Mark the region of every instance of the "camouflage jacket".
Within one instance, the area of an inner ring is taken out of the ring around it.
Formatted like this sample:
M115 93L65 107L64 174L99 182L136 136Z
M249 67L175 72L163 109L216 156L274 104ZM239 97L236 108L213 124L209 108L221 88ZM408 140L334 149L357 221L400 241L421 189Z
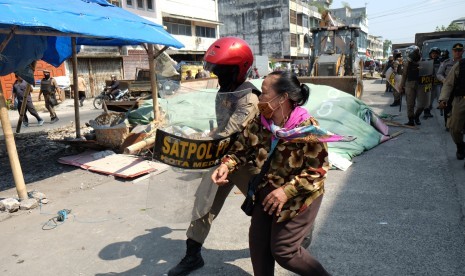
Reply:
M292 218L302 212L318 197L324 193L324 184L327 173L330 167L328 159L328 151L327 144L319 142L313 143L294 143L280 140L275 150L269 171L265 175L257 190L259 190L269 184L276 188L283 187L285 193L288 199L279 215L278 222L284 221ZM255 168L255 173L258 174L266 159L271 147L271 143L272 133L263 126L260 121L260 116L256 116L246 127L241 133L227 156L223 160L233 174L236 167L247 163L252 164ZM299 126L312 125L319 125L315 118L311 117L303 122Z

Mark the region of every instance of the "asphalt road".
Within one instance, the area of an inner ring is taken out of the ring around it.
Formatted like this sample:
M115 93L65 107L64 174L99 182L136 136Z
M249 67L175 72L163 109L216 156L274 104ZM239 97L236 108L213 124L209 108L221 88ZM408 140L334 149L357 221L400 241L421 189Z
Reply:
M435 109L435 117L422 122L418 129L390 127L390 134L403 130L401 135L357 156L347 171L331 170L326 185L326 192L316 223L313 241L310 250L332 275L413 275L450 276L465 275L465 229L464 225L465 183L464 161L456 160L454 146L448 132L444 132L443 119ZM163 275L184 255L187 221L170 222L164 219L169 212L176 217L172 210L165 209L163 215L146 207L173 202L186 203L181 188L177 194L164 192L166 185L173 187L188 187L187 182L196 181L191 173L169 170L146 180L135 182L125 181L75 168L67 172L27 185L29 190L37 190L46 193L50 203L30 212L22 211L13 215L0 213L0 226L2 230L0 237L0 274L7 275ZM249 218L239 209L244 197L234 189L214 224L202 252L206 265L190 275L252 275L248 246ZM405 102L401 113L396 107L389 107L393 94L384 93L384 85L378 80L366 80L363 100L378 113L395 115L394 120L400 123L406 122ZM51 230L41 230L47 221L63 208L72 209L72 215L62 224ZM0 191L0 198L15 195L15 189ZM283 276L294 275L277 266L275 275Z
M67 99L54 108L60 121L53 124L50 121L50 113L45 108L43 102L35 103L35 106L40 116L45 122L43 126L39 126L35 118L27 112L29 120L29 127L21 127L20 133L28 133L40 131L66 126L75 121L74 100L72 99ZM102 113L102 110L98 110L93 107L92 103L92 99L85 100L84 107L80 107L80 113L79 111L81 125L82 125ZM19 116L18 111L9 109L8 114L13 131L16 132L16 128ZM3 127L0 130L0 136L3 136Z

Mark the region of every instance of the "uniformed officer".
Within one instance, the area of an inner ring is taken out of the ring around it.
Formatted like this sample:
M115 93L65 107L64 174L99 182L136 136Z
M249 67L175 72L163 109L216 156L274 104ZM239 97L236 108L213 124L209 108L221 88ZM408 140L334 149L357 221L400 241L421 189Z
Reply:
M386 63L382 72L382 77L384 78L386 77L386 73L389 68L391 68L394 61L394 57L393 56L389 56L387 63ZM385 92L393 92L393 89L389 81L390 80L386 80L386 87Z
M404 124L406 125L412 126L417 125L421 125L419 117L423 111L428 102L428 94L423 92L418 89L419 79L419 64L421 57L421 55L419 47L415 45L409 47L408 52L408 57L406 62L404 62L404 66L400 88L400 94L405 92L407 104L407 110L408 122Z
M452 48L453 58L450 58L443 61L440 66L436 75L437 79L443 84L445 80L451 69L455 63L459 62L462 59L463 51L464 53L463 44L459 43L455 43ZM449 99L446 106L443 111L446 130L447 132L448 130L447 123L452 107L452 103L453 97L449 97Z
M453 98L452 105L451 115L447 123L453 140L457 147L456 154L456 158L462 161L465 157L465 145L463 139L463 135L462 131L465 123L465 60L463 59L454 64L444 82L439 99L439 107L444 108L451 97ZM463 52L463 45L462 50Z
M20 76L15 74L16 80L13 86L13 97L17 99L18 103L18 113L21 114L21 107L23 103L25 93L28 85L26 81L21 78ZM37 112L33 104L31 96L29 92L27 99L26 97L26 107L23 120L23 124L26 128L27 127L29 126L28 115L27 117L26 111L30 111L28 112L37 119L39 125L42 126L44 122L44 121Z
M403 73L403 63L402 52L398 49L397 49L393 51L393 55L394 61L397 61L399 65L397 66L397 70L396 74L398 75L402 75ZM399 92L395 89L393 91L394 101L390 106L392 107L401 105L401 96Z
M44 77L41 81L41 82L40 90L38 98L40 102L42 93L44 95L45 105L50 114L51 119L51 123L55 123L59 120L54 109L54 105L56 105L55 93L58 93L58 86L56 80L50 76L50 71L46 70L43 70Z
M223 37L214 42L206 52L205 57L205 69L211 71L217 76L220 88L215 99L217 122L217 128L210 135L214 138L227 137L242 130L250 119L254 118L258 112L258 90L252 83L246 81L253 63L253 55L249 46L244 40L233 37ZM252 175L245 166L236 176L231 176L229 185L219 186L210 209L202 218L191 221L186 234L188 238L186 242L187 248L185 258L168 272L168 276L187 275L192 271L203 266L204 261L201 255L202 245L209 233L212 222L216 218L232 188L236 185L246 195L248 181ZM208 173L204 176L210 179L211 173Z
M438 97L440 92L441 86L442 83L437 79L436 75L440 66L440 58L441 50L437 47L432 47L429 52L429 59L434 61L433 62L433 81L430 95L427 107L424 110L424 114L423 118L426 119L432 117L434 116L431 114L432 106L433 101Z

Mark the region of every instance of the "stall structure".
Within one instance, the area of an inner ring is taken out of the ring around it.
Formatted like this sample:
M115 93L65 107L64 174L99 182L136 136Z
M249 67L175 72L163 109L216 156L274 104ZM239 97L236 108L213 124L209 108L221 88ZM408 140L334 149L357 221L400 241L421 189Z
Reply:
M162 26L113 5L104 0L51 0L41 1L19 0L0 0L0 65L0 77L14 72L21 76L30 84L34 83L33 74L34 62L41 59L55 66L59 65L65 60L72 57L73 71L73 82L77 84L77 54L80 45L107 46L142 45L147 49L151 74L151 79L155 120L159 118L157 91L155 76L155 59L169 47L180 48L185 46L171 36ZM3 92L0 84L0 119L2 126L8 154L19 199L27 199L27 193L8 114ZM80 124L77 86L74 87L76 136L80 139ZM164 47L155 54L154 45L160 45Z

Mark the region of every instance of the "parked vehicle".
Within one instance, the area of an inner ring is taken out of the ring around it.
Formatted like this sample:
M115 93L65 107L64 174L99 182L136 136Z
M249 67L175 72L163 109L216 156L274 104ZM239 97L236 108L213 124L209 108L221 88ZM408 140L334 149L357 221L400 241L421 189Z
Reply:
M151 96L151 90L150 71L149 69L137 68L136 73L136 80L119 80L120 88L129 90L132 97L142 97ZM174 76L170 77L164 77L160 74L156 74L159 93L158 97L163 97L166 95L170 95L174 94L180 85L180 79L179 75ZM105 85L109 85L112 81L107 80Z
M104 101L110 101L108 102L115 101L129 101L130 96L129 94L129 90L127 89L119 89L119 93L114 97L107 88L104 88L100 94L94 98L93 104L96 109L101 109Z
M460 43L465 44L465 31L447 31L445 32L441 32L419 33L415 34L415 45L421 48L422 55L422 59L425 60L429 58L429 53L432 47L438 47L442 51L446 51L451 52L452 46L456 43Z
M360 29L359 27L345 26L332 26L328 27L320 27L311 29L311 35L309 38L309 42L312 48L312 54L310 58L311 70L311 77L299 77L301 81L321 85L328 85L352 95L360 99L363 93L363 62L356 53L358 50L356 42Z

